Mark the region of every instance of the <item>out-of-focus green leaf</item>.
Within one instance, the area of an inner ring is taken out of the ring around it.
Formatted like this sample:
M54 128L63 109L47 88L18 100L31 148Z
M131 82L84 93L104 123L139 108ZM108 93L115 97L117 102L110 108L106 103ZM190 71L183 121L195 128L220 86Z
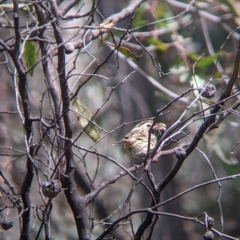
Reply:
M121 53L128 57L135 58L133 59L139 60L141 56L139 56L135 54L128 48L124 46L120 46L118 49Z
M99 130L96 126L96 125L91 122L89 125L89 123L90 121L88 120L92 118L92 114L86 106L76 97L72 100L72 104L73 110L77 112L78 113L77 117L80 125L83 130L88 124L88 126L85 131L85 132L92 140L96 142L99 138Z
M228 175L232 175L239 174L240 170L240 168L239 164L235 165L230 165L224 162L221 163L223 164L221 164L223 168L227 174ZM240 185L238 181L232 181L231 184L239 193L240 191Z
M213 148L212 148L215 153L221 160L227 164L232 165L236 165L240 162L237 159L232 156L228 154L228 155L224 152L222 147L220 146L219 141L218 143L214 143Z
M166 18L166 14L170 14L168 13L171 12L167 5L164 3L161 3L157 4L157 5L155 9L154 14L154 15L156 19L164 19ZM163 22L165 22L164 20Z
M164 43L158 39L156 38L148 38L147 41L148 43L156 47L161 51L166 51L168 48L165 43Z
M138 61L141 57L142 56L137 55L131 50L127 47L123 46L119 46L121 47L118 47L119 52L120 52L126 56L129 57L133 58ZM115 48L116 47L115 44L108 42L102 41L102 39L99 43L99 47L100 47L104 44L106 44Z
M200 77L200 76L196 74L190 78L189 82L190 84L193 88L197 89L201 86L203 86L206 82L206 80ZM194 93L195 97L199 97L199 93L198 90L195 90Z
M193 60L193 61L197 61L195 66L197 66L195 67L201 70L203 70L212 65L217 58L219 57L219 53L217 53L211 56L206 56L208 57L201 56L199 59L199 55L193 53L189 53L191 54L188 54L189 58ZM220 57L226 56L225 55L226 53L225 52L221 52L221 56Z
M30 68L29 74L32 76L33 76L34 68L31 68L36 62L37 60L37 56L35 48L35 46L34 42L30 41L27 41L24 45L24 58L26 63L26 67L29 69Z
M240 11L239 9L240 5L239 0L222 0L222 2L228 6L231 10L231 11L234 15L235 16L240 16Z
M137 10L134 17L132 24L133 28L141 26L146 24L149 23L149 20L143 19L143 17L144 7L143 9L144 4L142 4L142 7L137 9Z
M234 14L234 20L237 25L239 25L240 23L240 4L239 0L228 0L227 2L227 0L225 1L229 4L228 5L231 9L231 10Z
M216 70L213 76L213 79L217 80L216 81L220 79L222 79L222 73L220 73L220 72Z
M232 154L225 150L226 148L223 147L224 144L220 144L223 142L224 134L227 132L226 127L224 123L223 123L219 126L218 131L216 131L211 134L205 135L204 137L207 141L207 146L211 152L214 152L218 157L221 160L225 163L229 165L237 165L239 162Z

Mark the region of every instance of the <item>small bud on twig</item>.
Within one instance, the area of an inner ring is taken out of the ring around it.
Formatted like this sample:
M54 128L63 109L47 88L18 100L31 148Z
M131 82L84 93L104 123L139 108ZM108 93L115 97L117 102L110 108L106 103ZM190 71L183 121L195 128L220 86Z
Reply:
M185 159L186 155L186 150L184 148L180 147L178 147L175 151L175 155L178 160L182 160Z
M216 93L216 89L214 85L212 84L209 84L201 86L198 90L199 94L200 92L202 97L210 99L210 98L214 97Z
M212 231L211 232L210 230L206 232L203 236L204 239L207 240L213 240L214 239L214 235Z
M54 180L50 179L51 180L42 183L42 189L43 195L49 198L54 198L61 190L61 185L59 181L58 180Z

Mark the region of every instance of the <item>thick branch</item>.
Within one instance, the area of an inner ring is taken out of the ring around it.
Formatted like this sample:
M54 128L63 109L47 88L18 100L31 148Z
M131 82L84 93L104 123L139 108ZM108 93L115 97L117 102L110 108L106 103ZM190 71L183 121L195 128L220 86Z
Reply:
M66 176L62 176L61 179L63 187L66 188L65 193L66 197L74 215L76 226L78 231L79 239L84 240L90 239L90 228L88 222L86 207L84 202L78 195L74 181L74 170L73 155L71 146L72 130L69 112L70 101L68 91L68 83L66 79L65 64L66 66L65 57L65 52L63 44L64 42L60 29L58 25L59 15L59 11L55 1L51 0L50 3L51 3L52 11L58 22L53 22L52 25L54 30L54 34L58 45L58 65L57 69L59 78L61 93L62 97L63 113L62 112L65 128L65 137L66 137L64 149L65 149L66 169Z
M49 45L46 41L39 41L39 43L41 50L42 58L43 56L42 62L43 70L47 85L51 94L52 99L53 99L55 115L55 120L59 120L58 123L59 127L59 131L61 135L64 135L64 125L61 119L62 109L61 99L60 92L57 85L57 82L55 78L55 69L53 64L53 60L50 58L50 54ZM45 18L44 14L39 6L40 5L35 4L35 7L38 18L39 24L41 26L43 26L45 22ZM45 30L44 28L41 32L40 30L39 38L43 40L48 40L45 36Z
M26 134L26 144L30 145L31 140L31 136L33 133L32 125L32 121L30 118L30 103L28 93L28 88L26 74L19 57L20 52L21 36L19 24L18 1L13 1L14 7L13 17L14 21L15 37L16 41L15 43L14 52L10 52L13 61L18 73L19 81L19 91L22 102L24 115L24 126ZM28 153L27 162L27 170L21 191L23 204L24 208L24 212L22 216L22 220L23 225L21 235L21 240L29 240L30 238L29 234L30 230L30 223L31 203L29 195L32 182L34 174L34 167L32 162L33 150L34 150L32 145L29 150L27 146Z

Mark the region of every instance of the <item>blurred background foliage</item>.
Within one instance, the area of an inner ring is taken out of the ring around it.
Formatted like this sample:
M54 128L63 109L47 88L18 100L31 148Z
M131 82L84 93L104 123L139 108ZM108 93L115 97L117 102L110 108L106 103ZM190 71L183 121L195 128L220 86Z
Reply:
M95 119L100 128L100 140L96 144L86 135L81 135L76 144L82 147L90 148L115 159L126 167L138 162L131 159L122 146L112 144L123 137L135 124L125 124L137 120L151 117L172 99L170 95L158 88L159 83L174 94L181 94L189 89L192 85L196 87L210 80L217 90L216 96L206 106L216 102L232 73L237 46L240 11L239 1L225 0L192 1L190 6L189 1L160 0L150 0L142 3L133 15L118 23L115 30L92 41L84 48L67 56L67 66L68 71L74 67L73 73L80 74L69 78L70 90L74 91L101 64L98 72L81 89L77 96L93 114L101 108ZM211 161L218 178L239 173L240 169L238 160L240 155L239 143L239 112L235 112L221 124L219 128L207 134L193 153L189 156L176 176L164 190L161 201L168 199L183 191L200 183L213 179L213 173L208 162ZM221 188L216 184L203 187L193 191L162 207L158 211L182 215L189 217L196 217L205 212L215 220L215 228L221 231L221 216L218 203L220 198L224 221L224 233L240 239L240 210L238 204L240 193L240 181L237 179L221 183ZM88 207L93 239L99 235L108 224L119 217L120 206L124 203L134 183L130 177L124 177L104 190ZM4 65L0 65L0 146L11 147L25 152L24 141L24 134L21 123L17 114L4 114L3 112L16 110L14 88L11 77ZM76 168L75 180L80 194L85 195L102 182L120 171L119 167L105 159L76 148L74 149ZM205 228L193 222L167 217L160 217L151 239L203 239ZM72 213L62 192L53 201L54 206L51 215L51 232L54 239L78 239ZM51 106L42 72L42 68L39 63L34 69L33 76L28 75L29 89L33 115L39 115L39 109L44 116L51 115ZM8 151L0 149L1 169L19 191L25 173L25 156L15 158L7 156ZM98 24L111 15L119 11L128 5L129 1L98 0L94 14L94 24ZM194 99L195 95L191 93L186 96L186 102L178 101L169 110L167 114L161 116L159 120L171 126ZM5 26L12 26L11 7L6 6L7 1L2 1L0 6L1 18L0 36L5 41L13 36L13 29ZM151 167L157 182L161 181L176 161L174 157L165 156L160 158L158 163ZM134 192L129 209L149 207L150 198L143 187L138 187ZM63 33L66 40L78 33L75 27L83 25L87 17L70 21L63 21ZM39 192L39 183L36 178L31 194L32 206L39 206L42 202ZM117 239L130 239L131 227L127 224L113 232ZM21 23L23 27L32 21L34 14L30 8L21 10ZM48 169L40 163L46 161L47 153L51 147L49 143L45 142L47 150L42 149L39 154L39 164L43 172L48 174ZM191 122L185 131L190 139L194 136L202 120ZM13 228L0 234L2 239L15 239L18 220ZM74 139L78 136L81 130L77 119L73 111L72 116ZM7 217L16 218L18 213L14 210L2 210L0 216L2 221ZM34 210L32 232L33 240L40 223ZM135 231L146 214L139 214L133 217ZM202 104L196 104L189 109L185 119L202 108ZM41 138L41 132L36 122L34 140L36 144ZM88 11L91 7L91 1L78 1L84 5L80 11ZM115 45L120 43L122 47L106 60ZM7 199L2 193L1 210L7 203ZM35 41L37 59L40 60L39 47ZM54 40L52 30L48 29L49 40ZM236 101L237 97L226 103L226 108ZM45 175L39 172L41 181L45 180ZM77 5L70 12L75 13L79 5ZM114 87L128 77L118 88ZM1 62L6 61L1 52ZM238 83L233 92L239 91ZM135 175L140 177L142 169ZM10 60L8 67L13 68ZM112 95L107 99L112 90Z

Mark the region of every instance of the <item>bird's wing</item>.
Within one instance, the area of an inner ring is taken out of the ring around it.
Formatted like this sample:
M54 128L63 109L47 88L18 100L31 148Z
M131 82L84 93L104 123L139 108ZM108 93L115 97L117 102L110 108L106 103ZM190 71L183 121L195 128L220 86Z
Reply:
M129 144L133 144L138 140L144 140L148 139L149 133L148 131L144 131L140 132L131 132L126 135L123 139L115 143L116 144L122 143Z

